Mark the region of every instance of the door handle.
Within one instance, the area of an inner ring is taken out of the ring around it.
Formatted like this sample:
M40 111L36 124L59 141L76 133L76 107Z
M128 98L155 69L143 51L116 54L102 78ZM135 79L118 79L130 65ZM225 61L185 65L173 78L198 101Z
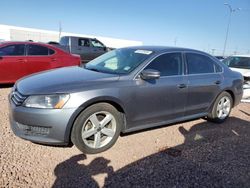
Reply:
M221 81L219 80L215 81L214 83L217 85L221 84Z
M52 63L53 62L56 62L58 60L55 58L51 58Z
M179 83L178 88L182 89L187 87L187 85L185 84L180 84Z
M0 60L2 60L4 58L0 56Z

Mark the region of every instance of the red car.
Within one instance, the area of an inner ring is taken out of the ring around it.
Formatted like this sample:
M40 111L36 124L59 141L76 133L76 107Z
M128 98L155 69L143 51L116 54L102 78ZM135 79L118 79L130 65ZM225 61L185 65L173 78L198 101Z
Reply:
M0 44L0 83L13 83L20 78L27 75L41 71L62 67L71 66L80 66L80 56L70 54L54 46L42 43L28 42L4 42Z

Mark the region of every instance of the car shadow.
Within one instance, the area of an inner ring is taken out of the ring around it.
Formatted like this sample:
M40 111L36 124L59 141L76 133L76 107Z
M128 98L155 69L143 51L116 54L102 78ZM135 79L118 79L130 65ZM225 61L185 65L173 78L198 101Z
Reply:
M78 154L80 155L73 156L67 160L57 165L54 171L55 176L57 177L52 187L91 187L89 188L99 187L97 183L92 177L94 175L105 173L109 174L113 173L113 167L107 165L111 161L101 157L96 158L88 165L81 164L81 162L86 159L86 154Z
M166 146L162 148L156 153L127 165L114 172L112 167L108 165L109 160L102 158L96 158L87 166L77 164L78 159L82 160L87 157L84 155L78 155L71 158L58 165L55 170L55 174L57 178L54 185L56 187L71 185L70 187L98 187L98 184L90 177L95 174L107 173L105 180L104 187L250 187L250 177L249 173L250 159L250 149L249 145L250 141L250 122L235 117L231 117L224 123L219 125L207 122L203 122L195 125L189 130L184 127L179 127L179 132L183 135L185 139L183 144L173 147Z
M0 89L3 88L10 88L14 86L14 84L0 84Z

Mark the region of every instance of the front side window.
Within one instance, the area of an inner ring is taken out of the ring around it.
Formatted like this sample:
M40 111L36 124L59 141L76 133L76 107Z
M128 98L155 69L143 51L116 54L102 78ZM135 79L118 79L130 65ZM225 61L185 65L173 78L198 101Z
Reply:
M183 66L182 65L182 57L181 53L170 53L168 54L164 54L154 59L145 69L153 69L159 71L161 76L168 76L181 75Z
M91 42L92 46L102 48L105 46L99 41L94 39L91 39Z
M199 74L210 73L214 73L215 71L215 62L214 64L213 60L206 56L200 54L188 53L186 54L187 64L188 74Z
M18 44L14 45L10 45L0 48L0 56L24 56L25 54L25 45L23 44Z
M86 39L82 38L78 40L78 45L80 46L89 47L90 46L89 39Z
M153 51L136 49L122 48L124 49L117 49L106 53L91 61L84 66L85 69L88 69L94 71L107 73L116 74L127 74L131 72L142 63L147 59L150 58L153 53Z
M28 47L28 55L43 55L41 56L48 55L49 53L49 49L47 47L36 45L30 44Z
M250 57L241 57L233 56L228 58L224 60L223 59L223 63L224 63L228 66L234 68L250 69Z

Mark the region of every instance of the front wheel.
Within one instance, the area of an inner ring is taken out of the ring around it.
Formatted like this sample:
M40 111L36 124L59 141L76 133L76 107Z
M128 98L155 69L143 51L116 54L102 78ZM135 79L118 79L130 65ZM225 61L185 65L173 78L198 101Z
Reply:
M210 121L217 123L221 123L225 121L228 117L230 113L232 108L233 102L231 95L227 92L222 92L217 98L210 113L207 118Z
M92 154L102 152L108 149L113 146L120 134L121 129L122 125L122 117L120 112L116 110L113 106L107 103L99 103L89 107L80 114L76 120L73 127L71 135L71 139L74 145L80 150L85 153Z

